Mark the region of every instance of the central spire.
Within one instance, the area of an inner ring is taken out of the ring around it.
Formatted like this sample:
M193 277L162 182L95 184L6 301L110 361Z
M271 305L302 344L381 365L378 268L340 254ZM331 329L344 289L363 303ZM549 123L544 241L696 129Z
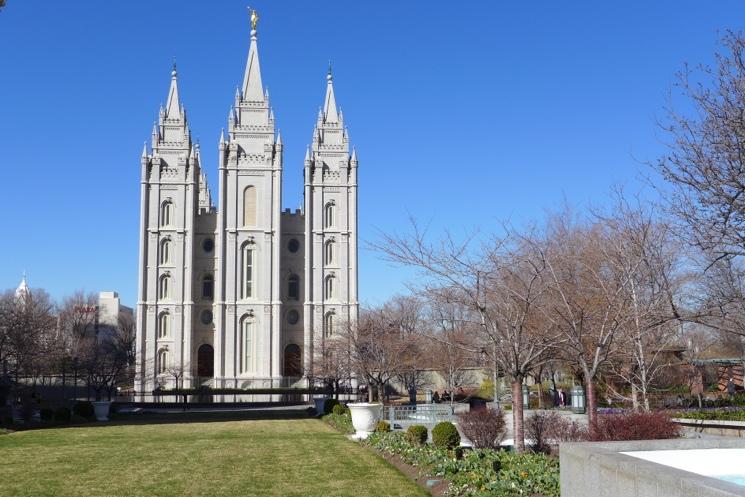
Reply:
M171 74L171 82L167 101L165 118L176 119L180 117L180 104L177 79L177 71L175 62L174 62Z
M251 24L252 28L250 34L250 47L244 76L244 80L242 90L244 100L253 101L264 101L264 96L257 46L257 32L256 28L258 20L258 16L255 10L251 10Z
M327 89L325 99L323 112L324 118L324 122L331 123L338 123L339 121L333 85L333 77L330 65L327 75Z

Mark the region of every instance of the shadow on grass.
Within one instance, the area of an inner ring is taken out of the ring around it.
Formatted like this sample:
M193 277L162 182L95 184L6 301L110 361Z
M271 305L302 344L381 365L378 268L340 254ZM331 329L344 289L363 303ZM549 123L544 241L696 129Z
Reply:
M130 414L116 413L111 414L108 422L68 423L35 423L24 426L17 426L10 429L14 431L22 431L44 429L77 428L90 428L116 426L137 425L171 424L202 423L257 420L280 420L309 419L314 417L309 407L305 406L297 407L265 408L246 409L242 408L225 408L208 411L189 410L168 412L154 412L144 411Z

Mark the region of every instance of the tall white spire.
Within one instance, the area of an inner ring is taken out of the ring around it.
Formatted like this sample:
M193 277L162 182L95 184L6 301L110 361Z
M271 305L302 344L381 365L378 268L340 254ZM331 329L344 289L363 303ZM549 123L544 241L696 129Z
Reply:
M30 290L27 283L26 273L24 272L21 281L15 292L16 299L20 300L24 300L30 296Z
M323 111L324 118L324 122L338 123L339 119L333 85L333 78L331 70L331 66L327 75L327 87Z
M172 75L166 108L166 112L165 117L169 119L175 119L180 117L180 103L177 79L177 72L175 62L171 74Z
M264 101L264 94L262 82L257 45L257 32L256 28L258 20L258 16L255 10L251 12L251 21L252 25L249 52L244 77L242 89L244 99L250 101Z

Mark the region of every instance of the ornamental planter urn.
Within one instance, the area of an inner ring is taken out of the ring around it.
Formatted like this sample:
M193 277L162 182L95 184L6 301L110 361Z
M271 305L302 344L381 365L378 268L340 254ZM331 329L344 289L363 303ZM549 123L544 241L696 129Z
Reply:
M97 421L109 421L108 416L110 411L111 401L96 401L92 402L94 409L94 413Z
M360 440L368 437L375 430L376 424L381 418L383 405L379 403L351 403L346 407L350 408L353 426L357 432L353 436L353 438Z

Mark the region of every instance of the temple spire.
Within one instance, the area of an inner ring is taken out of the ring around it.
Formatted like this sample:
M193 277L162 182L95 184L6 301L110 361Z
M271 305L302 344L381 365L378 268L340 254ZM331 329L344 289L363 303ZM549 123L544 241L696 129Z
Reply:
M165 117L169 119L175 119L180 118L180 108L181 108L178 89L176 63L174 62L173 68L171 74L172 77L166 107Z
M264 94L261 75L257 45L257 36L256 25L258 21L258 16L255 10L251 10L251 20L252 26L249 52L245 71L243 84L242 88L243 98L249 101L264 101Z
M327 88L323 111L324 118L324 122L339 123L339 118L336 103L333 85L333 77L331 72L331 68L329 65L329 71L327 75Z

